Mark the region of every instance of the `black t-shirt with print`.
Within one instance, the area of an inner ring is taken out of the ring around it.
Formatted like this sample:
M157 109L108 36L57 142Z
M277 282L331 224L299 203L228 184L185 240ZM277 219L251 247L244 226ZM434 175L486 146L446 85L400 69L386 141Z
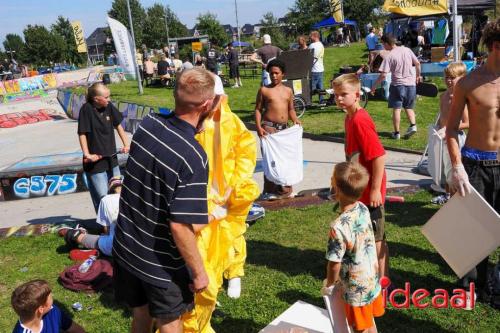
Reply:
M88 148L90 154L94 154L103 155L102 159L96 162L83 163L83 168L85 172L93 173L97 173L109 170L118 165L116 154L116 146L114 130L122 121L123 117L116 107L109 103L107 107L98 109L89 103L85 103L81 108L78 121L78 134L85 134L87 139Z

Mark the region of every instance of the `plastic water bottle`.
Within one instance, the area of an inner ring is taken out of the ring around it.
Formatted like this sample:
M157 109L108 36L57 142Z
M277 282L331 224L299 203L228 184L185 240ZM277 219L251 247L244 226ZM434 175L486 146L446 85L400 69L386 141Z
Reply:
M79 266L78 271L81 273L86 273L90 268L96 259L97 259L96 256L91 256L87 259Z

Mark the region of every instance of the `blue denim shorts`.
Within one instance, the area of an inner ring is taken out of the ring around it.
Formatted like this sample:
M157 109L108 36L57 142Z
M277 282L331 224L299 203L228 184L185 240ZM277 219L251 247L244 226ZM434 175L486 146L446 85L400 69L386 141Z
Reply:
M388 108L399 109L403 108L406 109L414 109L416 98L416 86L407 86L403 85L395 86L391 85L389 91Z

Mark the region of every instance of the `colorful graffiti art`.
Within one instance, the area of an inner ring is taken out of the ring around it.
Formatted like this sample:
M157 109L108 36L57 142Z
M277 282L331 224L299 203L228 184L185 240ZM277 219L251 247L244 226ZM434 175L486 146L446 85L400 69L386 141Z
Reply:
M26 100L39 98L48 96L47 92L43 90L33 90L35 91L30 91L4 95L3 98L2 102L5 103L17 102Z
M45 121L58 119L65 118L60 115L54 110L50 109L40 109L40 110L11 113L0 115L0 128L11 128L16 127L20 125L30 124Z
M34 197L60 195L72 193L76 192L77 188L77 174L52 175L38 176L32 176L28 178L18 178L13 185L13 190L14 194L17 198L24 199Z
M0 92L2 95L7 94L11 94L42 89L45 90L57 88L57 75L52 73L48 74L31 77L24 78L5 81L0 84Z

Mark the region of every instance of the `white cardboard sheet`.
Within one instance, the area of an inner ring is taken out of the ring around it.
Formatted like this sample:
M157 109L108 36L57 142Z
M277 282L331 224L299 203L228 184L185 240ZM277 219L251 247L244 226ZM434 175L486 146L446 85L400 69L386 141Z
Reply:
M462 197L457 193L423 226L421 231L460 279L465 275L487 256L496 250L500 245L500 216L479 194L473 187L472 193Z
M260 333L333 333L327 310L323 309L299 300L279 316L273 320L270 324L261 330Z

